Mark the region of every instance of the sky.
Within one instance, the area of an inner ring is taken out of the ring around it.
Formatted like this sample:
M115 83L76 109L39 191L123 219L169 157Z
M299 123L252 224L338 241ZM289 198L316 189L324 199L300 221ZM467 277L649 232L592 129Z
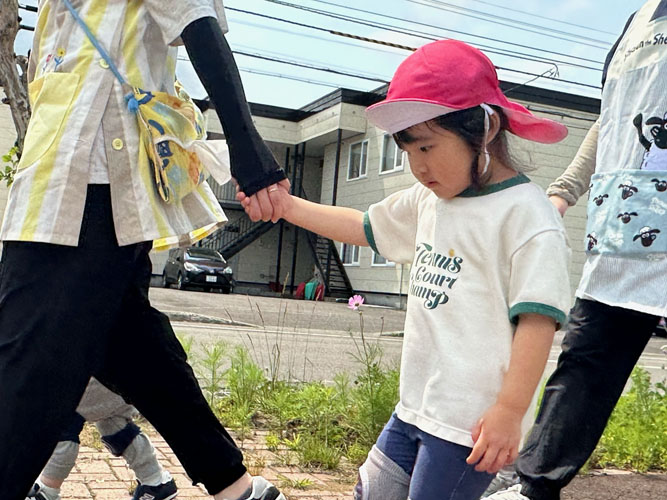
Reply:
M377 88L390 79L399 63L411 53L407 50L355 39L345 35L352 35L409 47L417 47L438 38L456 38L476 46L486 53L498 68L500 78L518 85L525 84L598 98L602 63L629 16L643 4L645 0L225 0L229 32L226 38L235 53L248 101L298 109L340 87L365 91ZM177 75L194 98L207 95L188 60L186 50L180 48ZM22 30L16 40L16 52L25 54L30 46L31 32ZM35 15L21 10L25 25L34 25ZM36 5L38 0L19 0L19 4Z

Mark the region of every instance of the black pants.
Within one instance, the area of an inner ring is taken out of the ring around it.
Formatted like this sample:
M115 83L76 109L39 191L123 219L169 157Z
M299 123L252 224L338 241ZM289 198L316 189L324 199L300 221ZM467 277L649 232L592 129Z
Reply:
M578 298L571 312L557 367L549 379L535 424L517 462L517 469L521 479L523 494L534 500L556 500L560 498L560 490L567 485L594 451L629 376L659 321L659 317Z
M79 245L75 247L23 242L5 242L0 268L0 495L3 500L23 500L51 453L74 412L91 375L121 395L147 418L167 441L194 482L203 483L211 494L215 494L241 477L245 471L241 452L210 410L166 316L151 307L147 296L152 267L149 258L150 242L119 247L115 238L108 185L89 186Z

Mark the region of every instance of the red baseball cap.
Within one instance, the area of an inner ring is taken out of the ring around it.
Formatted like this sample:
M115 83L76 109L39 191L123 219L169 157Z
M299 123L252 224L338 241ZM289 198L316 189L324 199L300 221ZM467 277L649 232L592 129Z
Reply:
M441 40L424 45L404 60L397 69L389 87L386 99L367 108L366 117L378 127L392 134L445 114L485 104L499 106L504 111L509 123L509 131L522 138L543 143L557 143L567 136L568 130L563 124L533 115L529 110L517 103L509 101L500 90L498 77L493 63L479 50L463 42L455 40Z

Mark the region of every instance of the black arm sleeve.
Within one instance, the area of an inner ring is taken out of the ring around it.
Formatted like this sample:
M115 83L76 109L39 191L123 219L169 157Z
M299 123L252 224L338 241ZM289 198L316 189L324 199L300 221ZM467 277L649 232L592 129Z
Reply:
M229 148L232 174L239 184L242 191L248 196L287 177L254 126L237 67L230 48L216 20L210 16L192 22L183 30L182 39L191 61L214 106L223 128Z

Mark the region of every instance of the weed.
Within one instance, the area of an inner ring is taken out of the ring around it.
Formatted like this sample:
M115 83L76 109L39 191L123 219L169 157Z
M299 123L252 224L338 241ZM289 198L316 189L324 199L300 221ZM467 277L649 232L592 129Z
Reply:
M263 475L262 474L266 466L266 462L264 458L260 457L249 461L246 465L249 473L253 476Z
M317 467L325 469L334 469L338 467L342 454L342 450L340 447L329 445L314 437L310 437L303 440L302 444L298 451L302 464L311 467Z
M204 357L199 362L194 364L195 370L199 376L203 391L210 406L215 407L219 405L218 400L223 394L223 384L225 372L222 367L226 358L227 348L226 343L219 341L212 344L207 344L202 346ZM187 348L191 351L191 345Z
M313 483L309 478L303 478L299 479L293 478L289 478L281 474L277 474L277 478L280 482L280 488L289 488L301 490L305 490L309 488Z
M266 436L265 441L268 450L273 451L273 452L277 451L281 443L281 441L280 437L275 434L271 433Z

